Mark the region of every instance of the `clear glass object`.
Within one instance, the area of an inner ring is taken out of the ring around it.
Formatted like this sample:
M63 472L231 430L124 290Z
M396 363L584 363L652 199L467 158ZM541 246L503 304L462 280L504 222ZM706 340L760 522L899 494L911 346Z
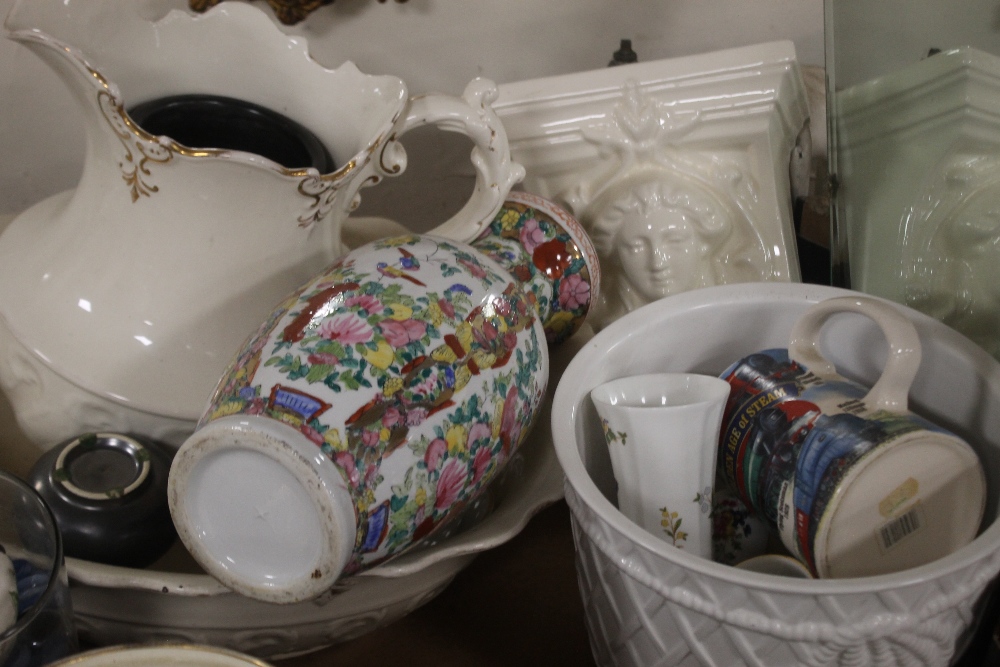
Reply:
M12 564L17 582L18 613L16 622L0 634L0 665L7 667L39 667L76 652L78 645L72 614L67 575L64 562L61 538L50 510L33 489L13 476L0 472L0 542Z
M1000 266L1000 113L1000 32L996 31L997 3L984 0L944 3L934 0L825 0L829 150L833 197L832 218L833 284L895 300L938 318L1000 359L1000 291L997 271Z

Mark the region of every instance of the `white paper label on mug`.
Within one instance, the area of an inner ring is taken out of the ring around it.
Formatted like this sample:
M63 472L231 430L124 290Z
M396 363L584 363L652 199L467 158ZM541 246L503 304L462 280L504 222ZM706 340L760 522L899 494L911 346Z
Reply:
M904 514L892 520L887 522L877 529L876 533L879 545L884 553L890 550L906 538L920 531L925 525L921 506L918 502Z

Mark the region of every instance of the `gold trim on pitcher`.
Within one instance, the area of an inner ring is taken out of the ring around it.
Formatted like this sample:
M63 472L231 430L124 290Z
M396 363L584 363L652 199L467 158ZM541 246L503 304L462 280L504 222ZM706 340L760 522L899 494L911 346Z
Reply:
M130 189L133 202L159 191L159 186L150 183L144 178L152 175L147 165L151 162L165 164L171 161L175 153L189 158L222 157L238 152L225 149L191 148L165 137L156 136L144 130L129 117L120 98L101 74L92 68L87 68L100 87L98 94L98 103L107 122L125 149L125 156L119 164L123 179ZM352 159L333 172L323 175L310 168L291 169L275 164L274 171L291 178L301 179L297 191L313 200L308 212L299 218L299 226L306 227L323 218L330 209L340 181L354 171L358 167L357 159ZM381 137L367 148L369 159L381 142Z
M174 157L171 147L151 138L134 125L126 116L121 105L109 91L98 92L98 102L105 118L125 149L125 156L119 163L124 182L129 186L133 203L158 191L159 187L146 181L145 177L152 176L148 166L148 162L167 163Z

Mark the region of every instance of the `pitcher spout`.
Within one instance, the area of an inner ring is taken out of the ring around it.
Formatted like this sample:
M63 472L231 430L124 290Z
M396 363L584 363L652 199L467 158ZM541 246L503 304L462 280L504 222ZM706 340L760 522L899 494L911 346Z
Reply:
M457 240L471 241L492 218L523 169L511 161L505 133L489 103L492 84L480 81L468 100L429 94L413 101L399 77L365 75L349 62L329 70L310 57L305 39L284 34L267 13L248 3L223 3L202 14L177 9L149 17L151 2L108 0L19 0L5 20L6 35L27 46L55 70L77 98L86 130L86 157L77 188L41 202L21 214L0 235L0 344L4 325L37 377L57 376L65 392L39 400L34 391L15 389L20 377L0 366L0 378L18 415L39 423L20 425L33 439L36 425L59 426L42 434L55 442L88 431L133 432L135 413L193 425L231 355L286 296L344 254L339 227L357 202L358 190L402 171L406 160L397 137L428 122L471 137L477 187L465 208L440 228ZM157 124L173 104L203 103L206 98L229 100L253 112L273 112L310 131L331 155L335 167L284 165L262 151L221 146L216 135L179 140L184 125ZM40 416L39 403L53 406Z
M371 138L386 141L408 98L405 84L397 77L364 75L349 62L333 70L324 67L310 57L305 39L283 34L264 11L242 3L218 5L202 15L177 9L153 17L144 3L109 0L17 0L3 25L6 36L27 46L54 69L89 113L106 114L95 107L95 96L107 95L105 106L120 107L125 123L134 122L127 113L140 104L173 96L205 95L235 99L277 112L313 133L331 154L338 173L323 173L328 181L357 170L375 151ZM241 159L280 171L282 166L249 152L231 151L225 157ZM178 143L188 148L206 149L218 146Z

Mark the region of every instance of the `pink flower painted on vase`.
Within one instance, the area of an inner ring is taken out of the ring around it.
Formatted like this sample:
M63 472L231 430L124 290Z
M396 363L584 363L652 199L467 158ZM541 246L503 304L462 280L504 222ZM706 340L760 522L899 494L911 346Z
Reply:
M323 435L307 424L302 424L299 428L300 432L304 434L310 441L319 446L323 445L325 441Z
M426 334L426 322L410 319L399 321L388 319L378 324L378 326L386 340L390 345L396 348L404 346L413 341L419 340Z
M560 282L559 291L559 303L566 310L574 310L589 304L590 298L590 285L578 274L573 273Z
M383 304L374 296L366 294L350 296L345 302L345 307L357 307L364 310L369 315L380 313L384 308Z
M415 395L427 397L438 390L438 380L435 374L425 379L412 389L412 393Z
M517 410L518 396L516 387L512 385L509 390L505 399L501 422L500 433L504 451L508 452L514 448L518 443L521 428L517 418Z
M380 436L378 430L368 429L363 431L361 436L363 444L368 447L373 447L378 444Z
M471 451L475 442L479 441L481 439L490 437L492 433L490 425L484 422L476 422L469 430L467 441L467 450Z
M485 347L490 347L490 342L494 340L498 334L497 326L493 322L485 321L480 327L473 329L473 336L479 344Z
M383 426L390 429L399 424L403 423L403 414L395 407L388 407L383 415L382 422Z
M350 345L367 342L372 339L373 329L361 319L353 315L345 315L333 317L322 322L317 331L318 335L328 340L339 342L344 345Z
M479 482L489 469L493 459L490 447L479 447L473 461L473 476L472 483L475 484Z
M428 415L428 410L425 408L413 408L407 411L405 421L407 426L417 426L424 422Z
M432 472L437 469L444 454L447 450L447 442L441 438L437 438L430 443L424 457L424 460L428 471Z
M537 247L546 241L545 233L540 228L538 220L534 218L530 218L524 224L520 232L519 237L521 243L525 248L529 254L532 254Z
M500 299L493 302L495 312L502 317L508 317L512 312L511 304L509 300L504 299Z
M353 456L349 453L345 451L338 451L333 456L333 461L342 471L351 486L356 488L360 481L360 476L355 464Z
M456 315L453 303L452 302L442 297L443 298L438 299L438 305L444 314L449 318L455 318Z
M460 258L456 261L461 264L475 277L483 280L487 275L485 269L477 263L464 258Z
M441 510L449 508L458 498L465 485L468 475L467 467L463 462L453 458L446 465L440 475L436 489L435 508Z
M335 355L328 353L314 353L308 355L307 360L310 365L325 365L334 366L339 363L339 358Z

